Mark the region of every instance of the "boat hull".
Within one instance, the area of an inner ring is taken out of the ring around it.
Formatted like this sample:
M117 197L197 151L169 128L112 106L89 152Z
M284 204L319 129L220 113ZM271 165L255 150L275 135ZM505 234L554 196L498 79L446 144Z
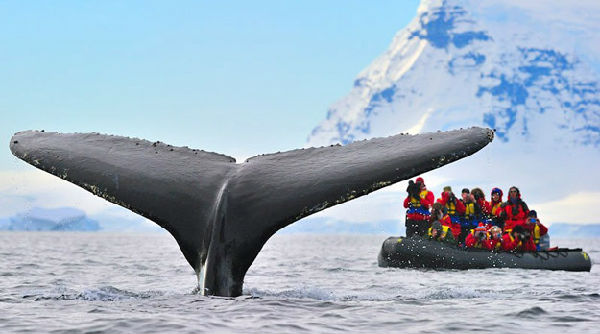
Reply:
M561 249L554 251L528 252L499 252L476 249L465 249L445 243L419 238L390 237L384 241L378 257L378 263L380 267L419 268L446 269L457 269L462 270L471 269L504 268L541 269L550 270L583 271L591 271L591 261L587 253L579 249Z

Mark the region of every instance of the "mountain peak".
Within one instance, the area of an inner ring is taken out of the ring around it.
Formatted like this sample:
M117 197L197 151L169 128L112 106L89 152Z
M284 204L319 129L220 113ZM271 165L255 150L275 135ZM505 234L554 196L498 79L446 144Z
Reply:
M557 45L550 45L540 37L539 26L519 27L519 31L510 28L510 19L500 20L488 14L489 8L510 12L514 7L493 7L482 7L475 2L427 0L422 2L414 20L396 35L388 50L358 76L349 95L333 105L328 111L326 120L314 129L309 139L309 145L325 145L339 142L344 144L354 140L403 132L429 131L474 125L493 127L502 142L544 141L568 147L586 145L597 147L600 143L600 83L596 74L573 50ZM469 6L474 7L476 15L471 14ZM535 12L533 7L527 7L528 13Z

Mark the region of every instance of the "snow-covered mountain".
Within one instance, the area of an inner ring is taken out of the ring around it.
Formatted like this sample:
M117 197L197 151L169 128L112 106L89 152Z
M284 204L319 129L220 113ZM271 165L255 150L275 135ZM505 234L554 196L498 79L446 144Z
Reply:
M457 188L481 186L488 190L493 186L509 187L514 184L520 186L531 202L540 204L565 200L569 195L587 193L599 198L600 181L596 169L600 162L600 33L600 1L563 2L533 1L423 0L413 21L396 34L388 50L358 75L349 94L331 106L324 121L314 129L308 139L308 146L319 146L390 135L403 132L415 133L484 125L496 129L496 140L480 154L427 174L439 182L436 197L445 182Z
M309 139L309 145L320 145L338 142L345 143L367 137L393 134L405 131L445 129L473 124L488 126L497 129L497 136L504 142L536 139L543 135L543 140L556 139L555 144L600 146L600 85L598 75L578 55L572 45L555 45L548 43L547 30L534 20L528 25L521 23L516 27L514 21L521 21L521 17L499 21L471 14L469 1L424 1L412 23L397 34L387 52L359 75L350 94L332 106L328 112L327 119L314 130ZM572 38L569 34L563 34L565 39ZM591 6L599 10L600 3Z

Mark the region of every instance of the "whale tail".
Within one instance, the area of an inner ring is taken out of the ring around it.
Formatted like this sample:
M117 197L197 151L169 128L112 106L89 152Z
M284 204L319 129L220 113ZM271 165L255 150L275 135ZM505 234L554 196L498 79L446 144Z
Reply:
M240 164L228 156L138 139L89 133L66 134L31 131L17 133L12 137L10 147L14 155L41 169L73 183L111 202L129 209L153 221L170 232L176 239L186 259L197 272L204 271L204 293L225 296L241 295L244 276L263 245L276 231L302 218L331 206L345 202L399 181L410 178L472 154L484 147L494 138L490 129L472 128L471 129L415 135L400 135L326 147L302 149L253 157Z

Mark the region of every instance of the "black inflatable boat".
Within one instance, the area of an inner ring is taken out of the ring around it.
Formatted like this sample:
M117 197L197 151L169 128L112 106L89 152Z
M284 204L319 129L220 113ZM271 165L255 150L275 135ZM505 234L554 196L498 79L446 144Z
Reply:
M476 249L466 249L456 246L419 237L406 238L402 237L390 237L384 241L378 257L378 263L380 267L419 268L448 269L469 269L502 268L542 269L551 270L580 271L591 271L591 261L587 253L579 249L559 249L551 251L529 252L499 252Z

